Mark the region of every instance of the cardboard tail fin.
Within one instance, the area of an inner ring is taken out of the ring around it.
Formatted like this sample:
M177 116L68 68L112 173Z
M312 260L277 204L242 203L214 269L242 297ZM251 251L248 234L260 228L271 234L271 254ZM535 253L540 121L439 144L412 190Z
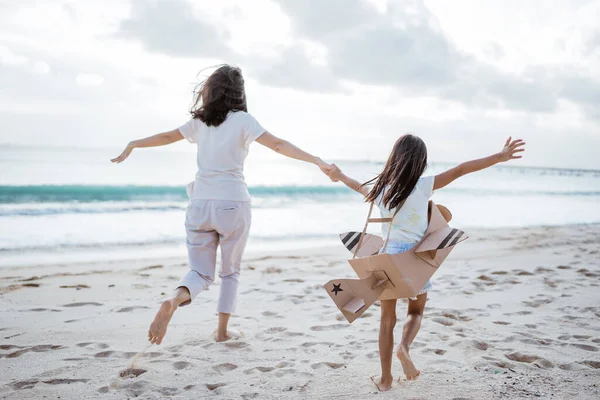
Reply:
M376 271L366 279L338 279L332 280L324 285L326 291L347 320L351 323L358 318L378 299L381 294L391 283L387 275L382 271Z

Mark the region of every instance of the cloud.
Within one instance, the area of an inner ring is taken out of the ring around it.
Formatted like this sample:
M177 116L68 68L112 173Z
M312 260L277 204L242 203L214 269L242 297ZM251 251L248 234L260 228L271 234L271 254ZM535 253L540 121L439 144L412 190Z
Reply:
M22 66L27 65L29 61L27 57L13 53L12 51L5 46L0 46L0 64L10 66Z
M134 0L130 17L121 22L117 36L122 38L139 40L145 48L151 51L167 54L172 56L189 57L226 58L232 54L225 44L227 37L225 32L219 32L215 26L196 17L190 3L184 0L156 0L152 1Z
M327 59L331 74L337 78L364 84L396 87L402 94L414 96L432 96L461 103L472 107L497 108L528 112L554 112L557 108L559 99L564 98L579 104L590 118L597 117L600 101L593 91L600 83L580 70L569 77L557 73L554 66L537 66L519 74L505 71L460 50L440 28L437 19L422 1L389 1L387 13L382 13L373 6L362 0L337 0L320 3L318 8L313 1L275 0L290 17L295 35L303 39L312 40L324 45L328 54ZM486 50L495 60L504 57L504 50L499 44L491 43Z
M99 86L103 84L104 80L102 76L95 74L83 73L79 73L75 78L75 80L79 86Z

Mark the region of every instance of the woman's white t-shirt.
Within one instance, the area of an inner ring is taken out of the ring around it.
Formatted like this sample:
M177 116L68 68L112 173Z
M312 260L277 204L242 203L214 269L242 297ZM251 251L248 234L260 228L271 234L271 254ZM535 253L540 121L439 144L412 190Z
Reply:
M222 124L216 127L208 126L199 119L192 119L177 129L189 142L197 144L197 163L198 169L195 180L188 193L191 200L222 200L247 201L251 200L243 174L244 162L248 154L250 144L263 134L265 130L252 115L242 111L231 111Z
M411 243L417 243L424 235L428 226L428 202L433 193L434 176L427 176L419 179L415 187L398 212L392 222L392 229L390 233L390 242ZM382 203L383 193L376 199L376 205L380 208L382 218L391 218L396 210L389 210L384 207ZM389 223L384 223L382 227L382 232L384 240L387 236L389 228Z

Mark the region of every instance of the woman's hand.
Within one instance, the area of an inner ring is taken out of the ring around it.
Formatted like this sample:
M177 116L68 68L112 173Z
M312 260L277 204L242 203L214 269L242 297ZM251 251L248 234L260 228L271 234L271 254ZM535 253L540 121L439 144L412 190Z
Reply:
M112 163L120 163L126 159L127 159L135 147L132 142L130 142L119 156L111 160Z
M498 159L500 162L504 162L508 161L512 159L519 159L523 157L514 154L525 151L523 147L526 143L520 139L513 141L511 137L509 137L506 142L502 151L498 155Z
M336 182L342 179L343 174L342 172L336 164L332 164L331 168L328 172L327 174L332 181Z
M317 159L316 165L320 168L322 172L330 178L333 182L337 182L338 180L331 177L330 173L334 167L337 168L334 164L329 164L320 159L321 158Z

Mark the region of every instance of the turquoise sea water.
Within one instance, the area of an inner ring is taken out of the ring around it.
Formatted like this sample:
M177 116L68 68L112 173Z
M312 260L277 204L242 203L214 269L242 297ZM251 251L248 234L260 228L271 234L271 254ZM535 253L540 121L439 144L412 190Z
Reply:
M163 151L138 152L120 166L108 163L116 150L66 149L34 149L0 146L0 265L8 265L89 260L100 258L185 255L183 222L187 200L184 185L193 179L195 171L194 154ZM516 167L507 165L462 178L454 184L434 194L433 200L449 207L454 215L453 224L466 229L470 227L512 227L600 222L600 171ZM245 173L253 201L253 225L249 248L254 249L328 245L338 242L337 234L344 231L361 229L368 209L359 196L342 185L332 183L313 166L281 158L265 158L260 153L248 160ZM361 180L369 179L381 170L384 160L337 160L338 165L347 173ZM426 174L435 174L452 165L433 162Z

